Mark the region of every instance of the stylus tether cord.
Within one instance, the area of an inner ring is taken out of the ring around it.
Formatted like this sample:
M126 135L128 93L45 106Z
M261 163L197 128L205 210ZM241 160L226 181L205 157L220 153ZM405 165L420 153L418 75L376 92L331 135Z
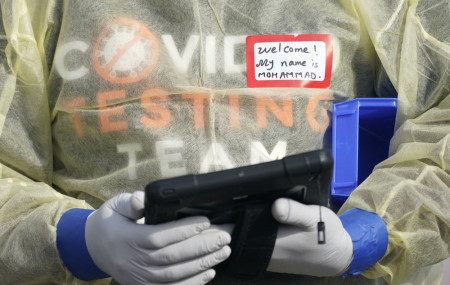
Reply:
M319 221L317 225L318 235L318 244L324 244L326 243L325 230L325 224L322 220L322 205L319 205ZM321 187L320 180L318 180L319 188L319 197L320 203L322 203L321 190L320 185Z
M324 244L326 243L325 234L325 224L322 220L322 207L320 204L319 209L319 211L320 219L317 225L318 231L318 244Z

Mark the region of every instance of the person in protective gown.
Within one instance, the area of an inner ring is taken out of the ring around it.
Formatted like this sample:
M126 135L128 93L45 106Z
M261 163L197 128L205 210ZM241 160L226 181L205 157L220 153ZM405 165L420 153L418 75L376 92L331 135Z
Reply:
M450 163L450 71L449 2L433 0L393 1L241 1L237 0L147 1L4 0L0 2L1 16L0 35L0 276L3 284L206 284L439 284L442 273L441 261L449 257L450 211L450 177L447 167ZM266 271L256 280L241 280L230 274L216 274L215 267L230 256L231 229L226 226L212 225L206 217L195 216L156 225L143 225L143 189L147 183L163 178L214 171L279 159L288 155L330 147L328 134L332 104L359 97L395 97L399 93L395 135L391 142L389 158L378 165L370 176L353 192L337 214L325 207L321 208L326 227L327 244L317 245L318 205L307 206L288 199L277 200L272 207L273 217L280 222L277 239ZM271 87L247 87L246 37L262 35L324 35L331 35L332 59L330 84L319 88Z

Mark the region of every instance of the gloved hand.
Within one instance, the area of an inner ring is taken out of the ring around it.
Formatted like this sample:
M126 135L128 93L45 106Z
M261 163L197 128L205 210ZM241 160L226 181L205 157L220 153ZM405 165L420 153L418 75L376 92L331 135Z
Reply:
M160 283L183 284L205 284L214 278L216 272L211 268L229 257L231 251L228 245L232 239L227 232L215 229L207 229L211 226L207 217L191 217L172 222L155 225L146 225L135 222L143 217L144 203L144 193L140 191L133 194L121 194L107 201L97 210L90 214L86 222L85 235L88 251L96 265L103 271L122 284L153 284Z
M277 238L271 259L267 270L273 272L297 274L317 276L335 276L343 274L349 266L353 258L353 246L352 239L344 228L339 218L334 212L323 206L319 211L319 206L315 205L305 205L290 199L282 198L275 201L272 208L272 214L276 220L280 222ZM318 234L317 225L320 220L320 211L321 209L322 220L325 224L325 230L326 244L318 244Z

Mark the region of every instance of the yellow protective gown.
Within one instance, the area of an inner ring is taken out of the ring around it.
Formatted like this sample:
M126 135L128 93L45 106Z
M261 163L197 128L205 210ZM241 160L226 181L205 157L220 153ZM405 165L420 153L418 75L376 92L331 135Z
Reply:
M205 172L277 159L287 155L329 146L328 134L329 112L333 103L357 97L390 96L399 90L399 127L393 142L393 155L352 196L344 207L357 207L376 212L386 221L389 231L389 247L386 256L364 274L370 278L381 277L397 283L414 273L414 280L426 280L428 284L438 284L439 268L420 268L440 261L449 255L449 192L445 162L446 114L450 108L444 98L449 89L448 71L449 49L446 22L449 3L435 1L385 1L382 5L367 1L213 1L209 0L187 1L64 1L2 0L0 32L0 278L4 284L84 284L66 270L56 250L56 225L62 213L71 208L96 208L106 200L118 194L142 189L147 183L163 177ZM245 66L245 36L265 34L331 34L333 38L333 62L331 82L329 89L283 88L247 88ZM377 282L360 277L317 278L268 273L260 284L369 284ZM224 277L215 279L211 284L253 284ZM88 282L108 285L110 279Z
M341 212L354 207L376 212L386 222L389 234L389 245L386 255L373 267L363 274L369 278L382 277L396 285L406 276L424 266L433 264L449 257L450 231L450 179L449 172L450 154L450 74L449 70L450 56L450 27L448 19L450 15L450 1L394 1L395 13L388 17L383 17L384 9L383 5L372 8L360 4L362 17L369 20L366 24L381 61L398 92L398 108L395 134L391 142L390 157L376 167L374 171L352 194L346 204L342 207ZM417 272L417 277L410 277L412 284L421 284L422 275ZM402 41L401 48L395 49L390 45L397 46Z

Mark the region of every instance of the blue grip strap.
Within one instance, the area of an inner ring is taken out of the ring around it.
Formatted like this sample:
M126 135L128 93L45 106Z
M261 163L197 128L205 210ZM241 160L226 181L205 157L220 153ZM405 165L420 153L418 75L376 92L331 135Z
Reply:
M56 241L58 250L61 258L64 264L73 275L77 278L85 281L110 277L97 267L89 254L85 240L85 226L87 218L93 210L74 208L65 212L61 217L57 225L57 234Z
M383 257L387 249L388 243L388 232L385 224L382 218L376 214L355 208L347 211L340 215L341 222L353 241L353 259L347 271L343 276L358 275L374 265L379 260Z

